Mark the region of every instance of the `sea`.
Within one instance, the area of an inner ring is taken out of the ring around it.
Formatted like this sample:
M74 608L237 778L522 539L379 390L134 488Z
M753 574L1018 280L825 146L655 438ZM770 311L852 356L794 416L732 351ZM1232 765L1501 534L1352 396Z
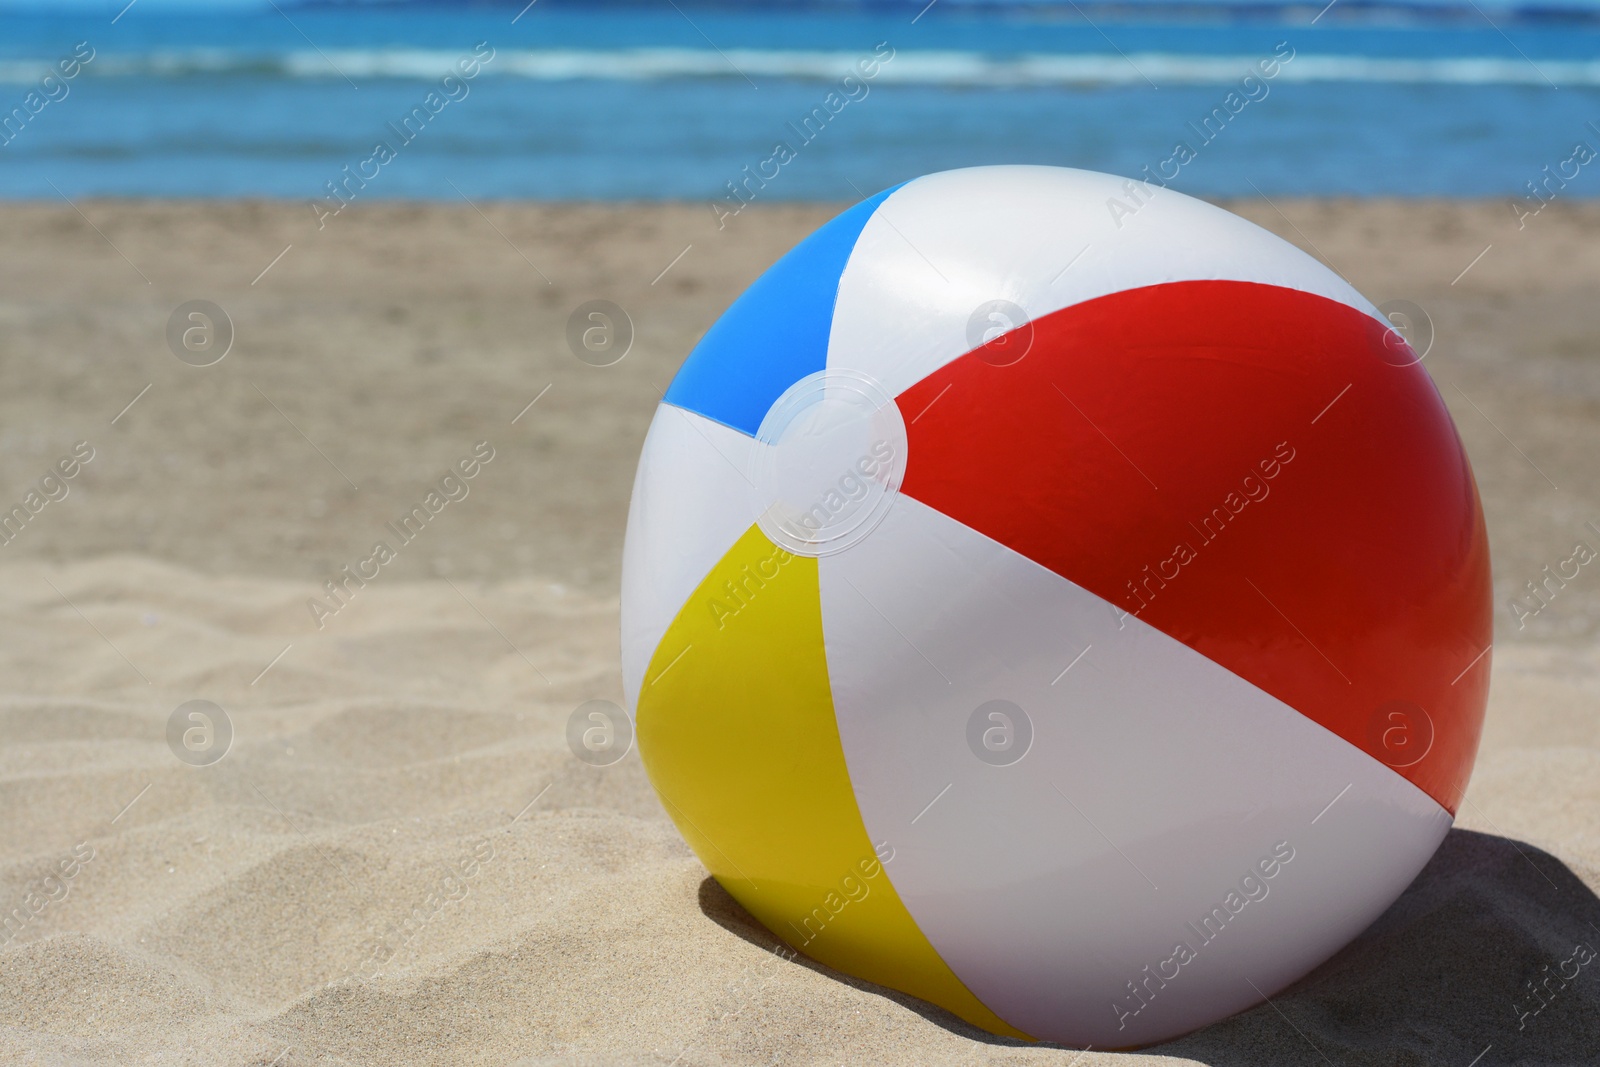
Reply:
M990 8L949 2L809 7L698 6L688 0L612 5L306 7L281 1L189 9L140 0L130 4L0 8L0 198L112 196L300 198L315 203L357 188L364 199L532 198L546 200L851 201L929 171L991 163L1052 164L1163 178L1165 184L1199 196L1596 196L1600 167L1587 165L1600 146L1600 21L1585 17L1530 18L1498 8L1378 9L1350 5L1247 9L1104 8L1066 2Z

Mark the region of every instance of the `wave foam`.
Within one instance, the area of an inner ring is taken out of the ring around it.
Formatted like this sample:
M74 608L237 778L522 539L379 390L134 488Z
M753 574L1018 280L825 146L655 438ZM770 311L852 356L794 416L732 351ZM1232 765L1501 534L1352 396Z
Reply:
M993 55L958 51L900 51L872 80L878 84L974 88L1119 86L1124 85L1225 85L1246 75L1259 57L1170 53ZM759 77L807 81L834 81L854 72L864 53L796 50L641 48L617 50L502 50L480 75L547 81L649 81ZM103 54L83 72L87 76L165 78L219 76L307 79L350 77L435 81L451 72L459 54L442 50L402 49L252 53L213 48L120 55ZM1600 86L1600 61L1541 60L1464 57L1414 59L1302 54L1280 69L1275 82L1360 82L1399 84ZM0 60L0 83L35 83L51 66L46 60Z

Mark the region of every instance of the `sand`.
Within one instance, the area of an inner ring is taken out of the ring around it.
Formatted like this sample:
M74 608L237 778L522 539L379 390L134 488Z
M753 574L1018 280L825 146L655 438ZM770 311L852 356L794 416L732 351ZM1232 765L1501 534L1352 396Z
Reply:
M708 878L653 798L636 754L602 769L576 761L565 742L566 716L585 699L618 699L617 566L632 470L649 416L682 356L746 282L830 212L824 207L751 207L720 232L705 207L355 206L320 230L303 205L88 202L0 206L0 499L8 508L84 441L94 454L0 555L0 904L29 918L0 941L0 1063L212 1064L992 1063L1417 1064L1595 1063L1600 1047L1600 973L1587 968L1519 1031L1526 982L1600 936L1600 575L1587 568L1538 614L1519 619L1508 601L1600 519L1600 205L1552 205L1520 230L1504 204L1316 201L1229 205L1322 257L1376 301L1408 299L1426 310L1438 335L1427 361L1474 457L1496 554L1497 640L1489 724L1459 827L1404 897L1355 944L1273 1003L1137 1056L1026 1047L981 1034L935 1008L773 953L776 943ZM306 603L476 447L493 450L468 487L320 630ZM590 298L625 306L637 334L627 358L603 369L576 360L563 339L568 312ZM224 306L235 327L232 350L209 368L180 363L163 336L173 308L198 298ZM194 698L224 707L236 736L220 763L189 767L167 745L169 714Z

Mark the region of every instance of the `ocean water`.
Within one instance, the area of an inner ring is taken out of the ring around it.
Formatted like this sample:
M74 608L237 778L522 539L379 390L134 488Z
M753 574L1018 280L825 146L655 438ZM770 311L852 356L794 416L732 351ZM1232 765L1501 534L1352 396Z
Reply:
M330 10L175 11L154 5L52 13L0 9L0 198L116 196L330 198L330 182L350 198L727 199L730 181L761 200L851 200L930 170L995 162L1045 163L1136 174L1147 168L1194 195L1518 196L1558 173L1561 196L1595 196L1600 183L1573 155L1580 141L1600 149L1600 24L1521 22L1503 14L1356 22L1302 12L1236 21L1134 22L1057 7L981 12L950 6L768 12L661 2L647 7Z

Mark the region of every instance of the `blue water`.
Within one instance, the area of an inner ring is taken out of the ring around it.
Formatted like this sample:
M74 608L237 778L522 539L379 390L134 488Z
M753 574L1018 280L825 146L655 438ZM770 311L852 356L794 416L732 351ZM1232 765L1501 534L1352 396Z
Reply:
M1339 17L1254 18L1237 24L1118 22L1061 8L984 13L937 4L914 22L919 7L765 12L662 3L639 9L549 7L474 9L176 11L138 2L113 23L117 9L45 14L0 10L0 121L0 198L102 195L327 197L327 183L363 170L362 198L718 199L751 168L767 168L760 199L848 201L931 170L999 161L1068 165L1132 174L1170 158L1180 140L1194 152L1170 184L1195 195L1514 195L1571 156L1578 140L1600 145L1599 24L1529 24L1483 17L1354 24ZM95 55L74 78L40 87L39 78L84 41ZM472 79L441 81L482 41L494 54ZM879 45L894 51L870 79L840 80ZM1600 193L1592 168L1569 168L1568 197ZM1241 87L1250 65L1270 58L1284 41L1294 58ZM421 105L427 118L405 139L392 126ZM388 162L368 162L380 140L393 152ZM809 138L797 125L820 107ZM769 163L781 141L793 158Z

